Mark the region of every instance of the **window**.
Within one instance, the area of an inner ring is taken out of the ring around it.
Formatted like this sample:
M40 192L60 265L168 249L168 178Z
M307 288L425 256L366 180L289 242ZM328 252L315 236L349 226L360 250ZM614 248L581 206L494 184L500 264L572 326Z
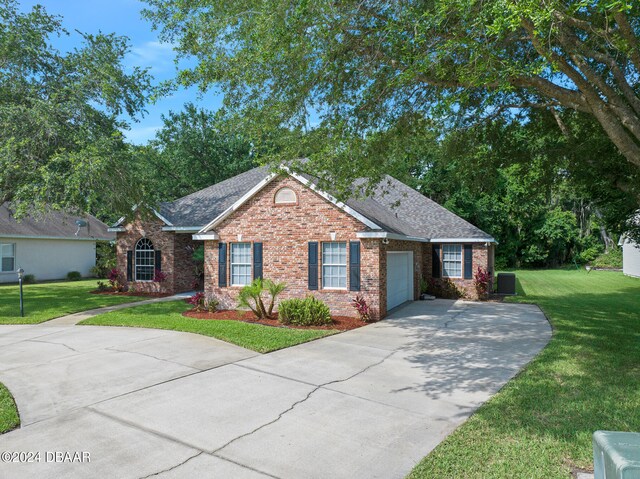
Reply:
M292 189L285 187L278 190L275 195L274 202L276 204L297 204L297 198L296 194Z
M251 283L251 243L231 243L231 286L243 286Z
M15 243L7 243L5 244L0 244L0 257L1 261L0 268L0 272L15 272Z
M347 257L346 242L328 242L323 244L322 259L322 284L323 288L334 289L346 289L347 285Z
M459 244L444 244L442 247L442 271L443 277L462 277L462 246Z
M155 254L154 247L151 241L146 238L142 238L137 242L135 250L135 281L152 281L154 277L155 267Z

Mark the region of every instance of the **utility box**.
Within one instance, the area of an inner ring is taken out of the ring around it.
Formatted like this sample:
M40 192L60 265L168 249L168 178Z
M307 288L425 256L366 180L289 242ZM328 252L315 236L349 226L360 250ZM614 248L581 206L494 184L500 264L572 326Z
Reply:
M505 295L516 295L516 277L515 273L499 273L497 276L497 293Z
M593 436L594 462L594 479L640 479L640 433L626 432L596 431Z

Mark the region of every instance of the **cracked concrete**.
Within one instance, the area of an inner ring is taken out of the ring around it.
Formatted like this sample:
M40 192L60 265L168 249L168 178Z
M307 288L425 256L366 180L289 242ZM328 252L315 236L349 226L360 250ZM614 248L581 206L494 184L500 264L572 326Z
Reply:
M21 428L0 437L0 450L85 450L91 452L91 464L5 464L2 471L10 477L80 477L165 478L218 477L249 478L404 477L415 464L490 397L546 344L552 331L541 312L535 306L437 301L412 303L395 311L389 319L372 325L262 356L210 338L182 333L125 328L51 327L45 342L31 341L45 334L46 326L0 329L0 363L0 379L13 391L24 422Z

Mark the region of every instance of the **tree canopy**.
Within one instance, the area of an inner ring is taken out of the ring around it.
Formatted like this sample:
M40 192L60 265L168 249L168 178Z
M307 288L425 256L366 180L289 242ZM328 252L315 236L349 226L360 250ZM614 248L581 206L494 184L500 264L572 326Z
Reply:
M563 111L574 111L589 116L621 153L615 158L640 170L640 99L638 95L640 67L640 3L621 0L562 1L464 0L327 2L321 1L290 2L275 0L265 2L209 0L194 3L187 0L145 0L150 5L145 14L160 31L163 39L174 43L180 56L196 58L195 67L181 70L177 82L206 89L219 86L225 94L226 105L257 133L273 127L289 127L294 137L273 159L307 154L313 160L310 167L330 177L330 181L344 185L363 173L375 181L390 167L385 153L393 142L402 142L417 122L428 116L440 116L449 125L543 109L553 114L565 135L573 134L561 119ZM314 134L294 134L310 129ZM374 148L369 140L375 135Z
M130 151L119 129L127 125L119 118L124 115L132 117L142 112L150 89L150 78L146 71L136 67L128 73L122 61L129 48L127 39L110 34L83 34L83 46L62 54L51 45L51 36L68 34L62 27L60 18L50 15L40 5L25 13L18 12L16 3L10 0L0 0L0 202L11 201L21 214L31 207L72 207L94 212L98 210L125 211L139 195L129 167Z

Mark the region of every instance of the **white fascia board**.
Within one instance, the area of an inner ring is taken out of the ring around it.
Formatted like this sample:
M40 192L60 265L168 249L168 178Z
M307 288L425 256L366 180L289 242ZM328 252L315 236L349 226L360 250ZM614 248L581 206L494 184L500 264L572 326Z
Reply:
M381 231L374 232L359 232L355 235L361 239L384 239L397 240L419 242L429 243L431 241L427 238L417 237L408 236L400 234Z
M192 239L195 240L201 241L214 240L218 240L220 236L216 233L210 232L207 233L201 234L200 233L192 235Z
M23 239L32 239L49 240L82 241L112 241L112 238L97 238L75 237L76 236L68 237L61 237L42 235L5 235L0 235L0 239L14 239L18 240Z
M370 228L380 230L381 227L347 205L339 201L335 197L320 189L314 184L302 176L290 171L288 167L284 166L282 168L291 176L303 184L311 189L325 199Z
M278 176L276 173L272 173L262 180L221 214L209 223L198 231L198 235L209 231L229 216L247 201L272 181Z
M202 228L202 226L164 226L166 227L162 227L162 231L184 232L187 233L191 232L195 233L199 232Z
M433 238L429 241L432 243L497 243L496 239L492 238Z
M125 216L123 216L118 219L118 220L113 226L112 228L115 230L116 229L122 224L125 219ZM111 231L111 228L108 229Z
M123 227L110 227L106 230L109 232L124 232L127 230Z

